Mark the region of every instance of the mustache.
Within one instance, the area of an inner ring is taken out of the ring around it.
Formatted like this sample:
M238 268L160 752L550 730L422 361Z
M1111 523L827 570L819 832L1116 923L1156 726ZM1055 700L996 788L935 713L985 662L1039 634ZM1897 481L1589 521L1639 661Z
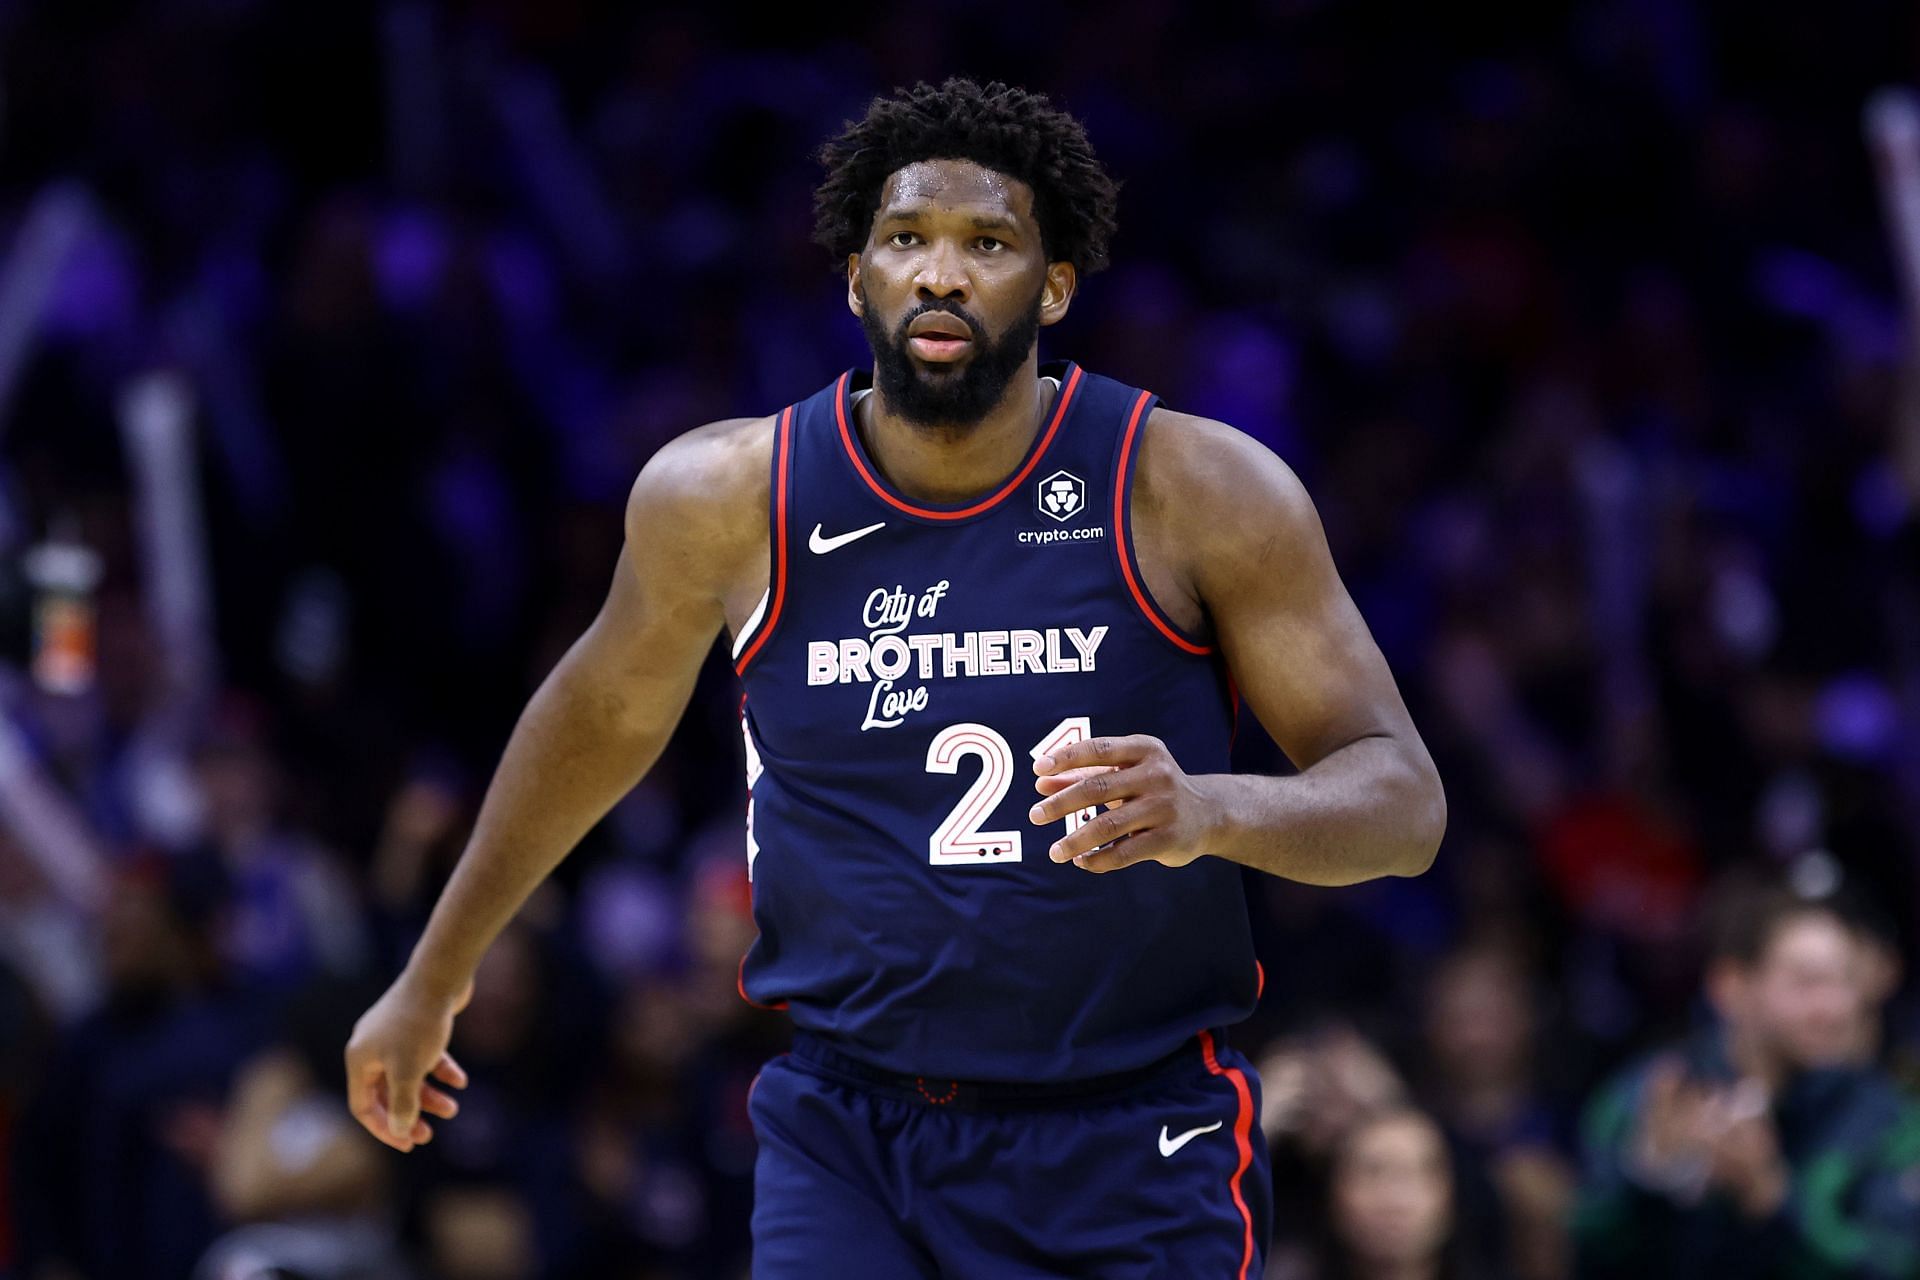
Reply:
M954 316L966 324L975 341L983 345L987 336L983 325L958 305L936 302L930 302L914 309L905 316L897 327L896 333L899 343L904 345L907 340L907 331L914 321L923 315L932 312L940 312Z

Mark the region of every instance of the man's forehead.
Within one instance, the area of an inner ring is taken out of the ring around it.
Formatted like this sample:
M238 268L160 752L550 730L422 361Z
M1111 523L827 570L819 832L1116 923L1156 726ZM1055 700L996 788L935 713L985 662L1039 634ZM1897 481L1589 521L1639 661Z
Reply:
M976 209L981 212L1006 213L1017 217L1031 215L1033 194L1029 184L971 161L954 158L917 161L889 174L879 193L879 206L882 211L901 207L930 205Z

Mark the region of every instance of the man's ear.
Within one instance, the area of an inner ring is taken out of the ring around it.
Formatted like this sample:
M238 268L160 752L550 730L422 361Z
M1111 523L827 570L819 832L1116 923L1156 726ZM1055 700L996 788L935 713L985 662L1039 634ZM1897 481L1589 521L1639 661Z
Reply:
M847 299L849 308L856 317L864 317L865 305L864 291L860 277L860 255L849 253L847 265L848 293Z
M1070 261L1049 262L1040 307L1040 322L1042 326L1055 324L1065 317L1077 290L1077 271Z

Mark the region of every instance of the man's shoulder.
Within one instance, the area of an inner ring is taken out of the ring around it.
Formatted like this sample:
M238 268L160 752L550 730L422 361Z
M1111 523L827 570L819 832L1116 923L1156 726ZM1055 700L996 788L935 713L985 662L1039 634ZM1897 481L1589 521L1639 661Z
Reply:
M1283 500L1304 499L1305 492L1292 468L1270 448L1244 431L1219 420L1156 406L1142 423L1136 477L1169 494L1188 496L1204 503L1256 489Z
M629 537L666 538L700 550L703 555L728 560L734 552L749 553L766 540L765 513L771 490L769 474L777 415L718 420L698 426L666 442L644 463L630 490L625 513Z
M646 461L634 486L632 499L689 506L726 506L765 497L770 487L769 473L777 415L716 420L691 429L665 443Z
M1134 511L1148 521L1164 526L1205 560L1222 556L1237 562L1283 555L1321 536L1318 515L1302 482L1289 464L1263 443L1230 423L1156 406L1142 425L1139 458L1134 471Z
M755 475L765 486L778 414L716 420L690 429L663 444L646 466L657 467L680 479L696 480L708 485L730 486Z

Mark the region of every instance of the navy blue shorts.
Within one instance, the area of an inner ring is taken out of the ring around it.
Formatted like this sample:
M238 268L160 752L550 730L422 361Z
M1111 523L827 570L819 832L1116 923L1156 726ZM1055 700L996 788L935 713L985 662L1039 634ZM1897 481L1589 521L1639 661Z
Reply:
M749 1090L749 1108L758 1142L752 1227L754 1280L1116 1280L1176 1277L1186 1280L1258 1280L1270 1244L1273 1176L1259 1123L1260 1084L1252 1063L1213 1032L1203 1032L1186 1047L1117 1087L1072 1097L984 1098L974 1086L934 1080L894 1082L799 1031L792 1051L768 1062Z

